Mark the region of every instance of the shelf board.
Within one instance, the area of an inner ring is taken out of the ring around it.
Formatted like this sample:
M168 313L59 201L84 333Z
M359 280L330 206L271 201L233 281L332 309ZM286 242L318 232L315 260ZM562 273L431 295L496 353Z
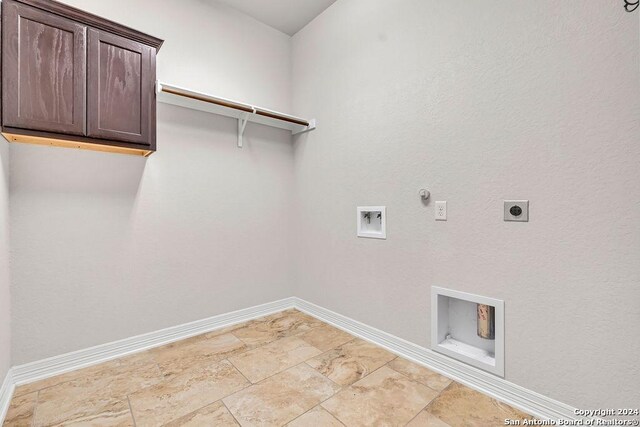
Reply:
M172 85L158 81L156 85L157 98L160 102L234 118L240 121L252 122L291 131L293 135L315 129L315 120L302 118L245 103L211 95ZM239 146L241 146L241 135L244 128L239 129Z

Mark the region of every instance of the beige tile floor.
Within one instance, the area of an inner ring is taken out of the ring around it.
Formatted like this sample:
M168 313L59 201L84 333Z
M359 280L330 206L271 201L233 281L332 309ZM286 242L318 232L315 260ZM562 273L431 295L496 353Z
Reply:
M528 418L526 414L470 389L447 378L295 310L283 312L84 369L16 388L4 426L244 426L289 426L293 427L352 426L429 426L440 427L504 425L505 418L519 419Z

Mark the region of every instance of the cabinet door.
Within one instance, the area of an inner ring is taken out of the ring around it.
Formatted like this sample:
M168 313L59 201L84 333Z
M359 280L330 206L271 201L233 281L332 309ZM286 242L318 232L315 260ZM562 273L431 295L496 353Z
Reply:
M9 0L5 0L2 4L3 38L2 42L3 74L3 125L11 127L80 135L85 134L86 70L86 27L73 21Z
M151 47L98 30L89 29L88 68L88 136L96 138L120 141L155 147L155 94L154 90L155 76L155 52Z

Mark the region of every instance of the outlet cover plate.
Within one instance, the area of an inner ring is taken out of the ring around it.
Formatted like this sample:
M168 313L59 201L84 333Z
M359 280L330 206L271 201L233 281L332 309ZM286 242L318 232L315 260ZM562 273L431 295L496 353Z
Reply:
M438 221L447 221L447 202L445 201L436 201L435 204L435 220Z
M504 221L527 222L529 221L529 200L504 200ZM522 209L522 213L517 216L512 215L510 211L513 206L518 206Z

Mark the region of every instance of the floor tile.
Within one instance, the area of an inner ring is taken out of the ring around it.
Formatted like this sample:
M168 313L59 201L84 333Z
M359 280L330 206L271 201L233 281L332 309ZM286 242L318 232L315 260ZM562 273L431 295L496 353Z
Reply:
M24 395L33 393L38 391L49 386L57 384L57 382L54 384L48 384L44 382L47 380L42 380L40 381L32 382L27 384L16 386L14 391L13 398L19 397Z
M169 423L163 427L199 427L204 426L227 427L233 427L239 425L228 410L221 401L219 401L214 403Z
M427 411L453 427L463 426L476 427L483 427L491 425L504 425L504 420L508 418L521 420L525 418L532 418L524 413L474 390L454 382L439 395L428 407Z
M32 393L12 398L3 426L7 427L32 426L34 412L37 400L37 392L32 392Z
M250 346L254 347L263 345L274 341L281 338L300 334L323 324L323 323L314 318L296 310L288 310L283 312L268 316L258 321L254 321L243 327L233 330L233 334Z
M300 335L299 338L324 352L339 346L348 342L355 338L355 337L339 329L329 325L324 324Z
M229 361L235 365L251 382L256 383L268 377L298 364L321 353L321 351L297 337L286 337L263 346L236 356L230 357Z
M129 397L133 413L137 426L157 426L182 417L235 392L249 385L247 381L230 362L224 360L215 364L209 364L197 367L167 378L161 382L132 394Z
M300 416L286 426L289 427L320 427L318 426L327 427L343 427L345 426L328 412L320 406L317 407Z
M451 427L451 426L427 411L423 410L413 419L405 427Z
M452 380L426 368L402 358L398 357L398 358L388 363L389 367L406 376L413 380L425 385L437 391L441 391L449 385L452 381Z
M321 322L297 310L289 310L190 338L154 349L18 387L15 391L4 427L66 425L117 426L239 426L285 426L295 427L314 426L405 425L412 427L445 427L502 425L505 419L532 419L525 414L410 361L399 358L383 349Z
M395 426L403 426L411 420L439 393L410 379L385 366L343 390L322 404L322 406L344 424L348 426L370 426L374 425Z
M341 346L320 355L312 359L307 361L310 366L340 385L348 385L354 383L395 358L395 355L379 347L360 339L356 339Z
M35 419L34 426L75 425L108 426L134 426L133 419L127 401L103 396L99 397L95 396L89 398L85 397L83 398L73 394L65 397L59 395L55 397L55 405L49 401L45 404L38 404Z
M301 415L331 396L339 390L338 386L305 364L300 364L226 398L222 400L242 426L281 426Z
M123 359L92 367L78 372L82 374L75 379L58 384L40 391L38 397L38 404L35 417L35 425L48 425L61 423L86 422L97 424L113 425L128 424L131 417L127 400L127 395L132 392L157 383L163 379L156 364L144 364L144 358L137 357L133 359Z
M117 375L131 371L142 369L151 365L155 366L155 362L148 351L145 351L84 368L48 378L17 387L13 397L15 397L41 390L60 384L83 378L92 378L98 376L103 377L107 375ZM158 370L154 371L159 374ZM155 370L157 368L150 368Z
M187 340L181 341L150 350L160 369L164 375L173 375L201 364L214 363L234 355L248 350L247 345L232 334L223 334L208 338L204 336L195 337Z

